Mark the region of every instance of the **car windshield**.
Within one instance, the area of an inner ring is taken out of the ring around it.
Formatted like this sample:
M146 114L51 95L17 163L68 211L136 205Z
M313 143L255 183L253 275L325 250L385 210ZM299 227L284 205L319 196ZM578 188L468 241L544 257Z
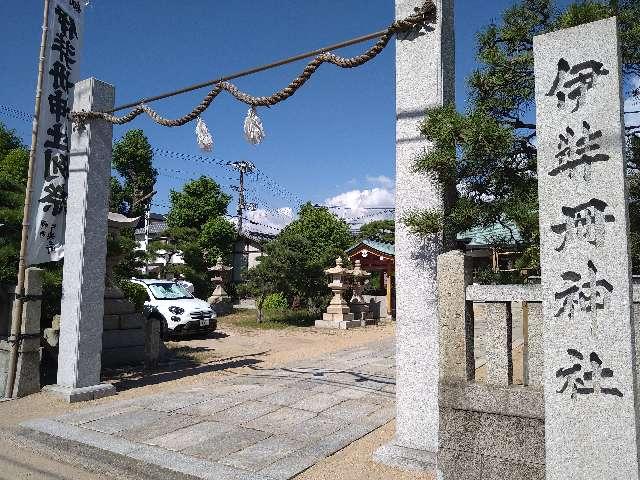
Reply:
M152 293L155 298L159 300L180 299L188 299L193 298L183 287L175 283L171 282L167 282L165 283L157 283L149 284L148 286Z

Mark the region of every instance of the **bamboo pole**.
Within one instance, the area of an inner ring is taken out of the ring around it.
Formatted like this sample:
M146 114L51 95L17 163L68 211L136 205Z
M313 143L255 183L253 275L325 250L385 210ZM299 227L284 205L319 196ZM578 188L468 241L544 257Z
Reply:
M13 306L10 337L11 347L9 359L7 379L5 390L5 398L12 398L15 383L17 362L22 324L23 300L25 277L27 247L30 222L30 211L33 188L33 175L37 144L37 137L40 113L46 45L48 30L49 0L44 0L44 9L36 91L31 143L29 158L27 183L25 193L20 251L18 269L16 293Z

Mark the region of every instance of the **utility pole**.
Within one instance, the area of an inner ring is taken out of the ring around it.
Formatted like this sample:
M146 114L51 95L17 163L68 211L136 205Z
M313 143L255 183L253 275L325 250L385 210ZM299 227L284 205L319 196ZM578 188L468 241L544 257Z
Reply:
M251 173L255 170L255 166L253 163L246 161L237 161L229 163L234 169L239 171L239 185L237 188L239 195L237 210L238 226L238 233L241 237L243 228L243 217L245 208L251 209L255 209L255 204L246 204L244 196L244 177L245 173Z

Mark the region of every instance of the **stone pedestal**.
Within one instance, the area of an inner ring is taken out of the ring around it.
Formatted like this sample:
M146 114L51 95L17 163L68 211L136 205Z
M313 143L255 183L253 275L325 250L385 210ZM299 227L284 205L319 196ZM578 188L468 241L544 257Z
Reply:
M142 364L145 360L145 325L147 321L142 313L136 311L135 305L126 299L118 288L106 288L104 300L104 317L102 341L102 367L116 367L135 364Z
M439 355L436 272L436 258L442 248L442 239L438 236L426 239L413 235L401 220L409 213L417 209L428 209L438 212L443 211L443 195L441 187L433 176L414 172L415 159L431 148L430 144L418 131L427 109L455 102L454 57L453 0L436 0L437 21L423 29L422 34L396 40L396 231L395 252L397 344L396 407L396 435L390 445L377 451L374 458L388 464L431 470L435 469L435 459L438 448L439 411L438 406ZM403 18L412 13L416 4L415 0L396 0L396 18Z
M231 299L224 289L221 282L215 288L211 296L207 300L208 302L216 313L216 315L225 315L231 313L233 307ZM217 278L211 279L216 280Z
M104 305L106 244L109 186L112 152L112 125L102 120L92 120L81 128L74 128L71 138L67 209L65 255L63 275L63 296L62 300L57 384L46 389L70 402L92 399L116 393L112 384L100 384ZM74 110L103 111L114 107L114 87L95 79L91 78L75 84L74 92Z

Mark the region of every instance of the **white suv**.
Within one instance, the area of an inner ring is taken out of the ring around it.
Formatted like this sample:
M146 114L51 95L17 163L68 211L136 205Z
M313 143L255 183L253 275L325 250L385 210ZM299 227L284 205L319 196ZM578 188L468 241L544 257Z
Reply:
M207 332L214 331L217 327L217 319L216 314L207 302L196 298L182 286L173 281L167 280L145 279L131 279L131 282L144 286L147 292L148 299L145 303L145 312L149 318L155 317L160 320L163 339L173 334L186 333Z

